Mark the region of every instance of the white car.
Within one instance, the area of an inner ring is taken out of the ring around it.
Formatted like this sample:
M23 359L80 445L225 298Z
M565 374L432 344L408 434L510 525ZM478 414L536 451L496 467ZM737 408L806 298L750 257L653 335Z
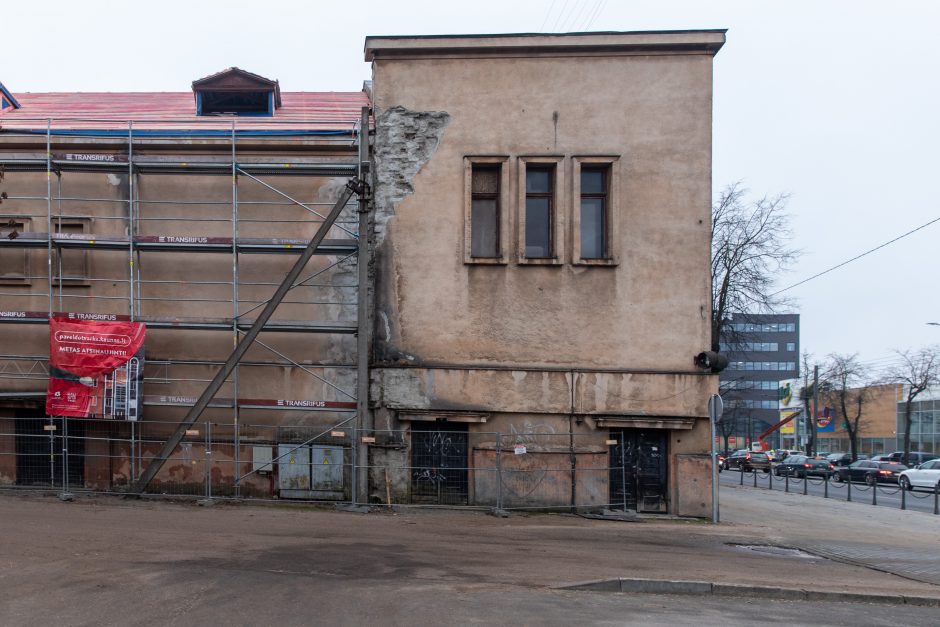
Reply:
M923 463L913 468L902 471L899 477L899 483L902 489L909 490L916 488L925 488L931 490L940 489L940 459L935 459Z

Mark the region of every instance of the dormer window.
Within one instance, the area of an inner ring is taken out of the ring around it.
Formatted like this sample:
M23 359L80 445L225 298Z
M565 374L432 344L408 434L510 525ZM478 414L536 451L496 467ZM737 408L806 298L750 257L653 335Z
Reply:
M192 86L195 97L197 115L204 116L230 115L243 116L273 116L276 109L281 106L279 82L233 67L213 75L194 81Z
M20 105L11 93L0 82L0 111L10 108L16 109L20 108Z

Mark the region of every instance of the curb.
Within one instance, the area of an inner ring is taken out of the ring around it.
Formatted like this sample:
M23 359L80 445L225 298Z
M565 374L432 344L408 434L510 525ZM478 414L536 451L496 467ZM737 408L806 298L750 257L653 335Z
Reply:
M557 587L562 590L632 593L706 595L752 597L777 600L788 600L909 605L928 607L940 607L940 598L898 595L892 595L821 591L801 589L717 583L694 581L619 578L587 582Z

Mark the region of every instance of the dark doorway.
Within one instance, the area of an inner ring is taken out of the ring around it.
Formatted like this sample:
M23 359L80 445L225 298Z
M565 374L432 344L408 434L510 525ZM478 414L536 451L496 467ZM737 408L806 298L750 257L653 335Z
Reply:
M66 426L61 418L51 419L47 417L18 413L15 422L16 437L15 442L17 466L16 485L61 487L63 483L63 428L67 427L68 486L76 488L84 487L84 461L85 423L79 419L68 419Z
M467 423L427 422L414 424L412 430L412 475L411 482L412 502L428 504L465 505L468 503L468 438Z
M610 430L610 439L617 441L610 449L610 475L609 479L611 507L628 511L666 513L667 467L667 441L668 431L656 429L645 430L624 428Z

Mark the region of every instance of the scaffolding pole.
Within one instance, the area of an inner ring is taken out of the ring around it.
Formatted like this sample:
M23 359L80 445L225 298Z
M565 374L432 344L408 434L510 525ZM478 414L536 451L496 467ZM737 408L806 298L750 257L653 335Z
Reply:
M238 344L225 363L178 426L176 430L146 468L132 490L136 494L141 495L182 440L187 429L195 423L254 341L294 283L341 212L354 193L362 196L367 193L368 186L357 178L349 181L333 208L322 223L306 248L284 279L264 309Z
M352 449L352 483L351 494L353 504L358 503L360 495L367 500L368 484L368 473L358 473L357 465L368 467L368 445L362 442L361 436L372 429L369 402L369 356L371 321L369 302L369 213L372 199L364 194L359 196L358 211L358 236L357 345L357 430ZM367 181L371 178L369 132L369 107L362 107L359 136L358 167L360 181Z

